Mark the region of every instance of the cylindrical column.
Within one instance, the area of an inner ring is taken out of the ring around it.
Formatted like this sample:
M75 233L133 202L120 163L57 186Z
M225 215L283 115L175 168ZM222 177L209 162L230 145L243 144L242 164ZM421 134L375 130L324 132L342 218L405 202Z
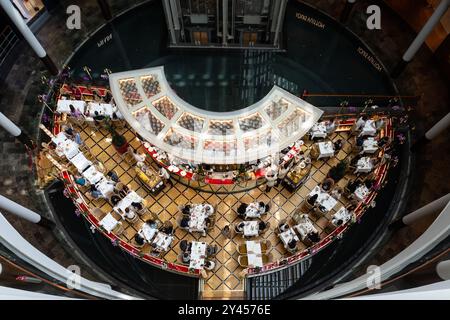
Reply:
M394 79L399 76L405 68L406 66L413 58L434 28L438 24L450 5L450 0L441 0L440 4L439 4L432 15L428 20L404 54L401 61L397 65L393 70L391 75Z
M436 271L439 277L444 280L450 280L450 260L446 260L438 263L436 267Z
M174 29L173 20L172 14L171 7L169 0L163 0L163 8L165 13L167 25L171 38L171 42L172 44L176 44L177 42L176 34Z
M418 220L426 216L437 212L445 207L450 201L450 194L448 194L426 205L415 211L404 216L390 225L390 229L397 229L406 226L411 225Z
M14 7L11 1L0 0L0 5L6 13L14 25L34 51L39 58L40 58L47 68L52 75L57 75L59 72L56 66L32 32L18 12Z
M276 47L279 43L280 36L282 27L283 25L286 7L287 5L287 0L281 0L281 4L279 8L277 22L277 24L274 37L274 44Z
M347 0L344 8L341 14L340 18L340 22L342 23L346 23L355 4L356 0Z
M222 23L223 23L222 37L222 41L223 45L227 45L228 35L228 0L223 0L223 6L222 11L223 15L223 19Z
M102 14L104 18L104 19L108 21L112 19L112 15L110 7L107 1L108 0L97 0L97 2L101 10Z
M445 130L450 126L450 113L449 113L445 116L430 129L425 133L425 135L420 138L416 141L414 143L411 147L411 151L415 152L416 151L422 146L426 144L438 136Z
M2 113L0 111L0 127L4 128L7 132L13 136L19 141L29 148L32 149L36 148L35 147L34 142L30 139L28 135L25 133L16 125L8 118Z
M426 132L425 136L428 140L432 140L439 135L447 128L450 126L450 113L449 113L444 117L429 130Z
M36 224L38 224L50 228L54 226L53 222L26 208L5 197L0 194L0 209L8 212L14 215Z

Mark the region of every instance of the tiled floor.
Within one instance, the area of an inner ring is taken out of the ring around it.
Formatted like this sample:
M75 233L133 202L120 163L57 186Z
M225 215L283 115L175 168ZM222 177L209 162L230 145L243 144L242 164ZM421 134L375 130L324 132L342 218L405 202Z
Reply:
M281 186L265 193L265 186L243 193L228 194L219 195L203 192L198 192L176 182L173 188L168 186L157 195L151 195L143 188L128 164L117 154L110 143L109 134L104 130L96 130L89 127L83 127L80 134L94 157L105 165L108 170L114 170L120 175L120 180L146 199L149 210L158 216L161 221L171 221L176 227L176 222L179 217L178 206L189 203L210 203L217 207L217 217L215 226L204 238L200 235L192 235L181 229L175 229L175 239L170 250L163 256L167 261L175 262L180 251L178 244L182 240L200 240L212 245L216 245L220 248L216 258L217 264L216 268L204 282L204 297L230 296L237 297L236 293L243 292L244 287L241 275L242 269L238 266L236 246L244 241L241 236L235 236L229 239L220 234L223 227L240 221L235 212L240 202L262 201L270 204L270 212L262 219L271 224L269 230L256 240L268 239L272 244L272 260L278 260L288 254L274 231L280 220L288 218L317 184L322 182L331 167L349 155L352 146L350 140L335 157L325 161L313 161L313 168L310 179L295 193L290 193ZM148 217L144 215L134 226L125 222L125 230L122 237L130 241ZM326 227L333 211L322 217L310 216L323 237L327 235ZM144 151L133 132L125 127L122 133L134 148L143 153ZM101 208L106 213L112 210L110 204L103 200L97 200L90 205ZM348 133L341 133L333 135L333 140L340 138L346 141L348 137ZM344 186L350 177L346 177L339 182L339 186ZM149 246L143 248L144 253L150 252ZM346 199L341 199L341 204L345 204ZM155 166L150 158L148 162ZM306 248L302 243L300 249ZM339 209L340 205L334 207ZM305 144L310 145L310 141Z

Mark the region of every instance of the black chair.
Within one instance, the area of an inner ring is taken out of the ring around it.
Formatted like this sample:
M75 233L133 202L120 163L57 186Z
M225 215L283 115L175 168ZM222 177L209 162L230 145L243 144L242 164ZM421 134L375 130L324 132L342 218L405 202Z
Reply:
M188 242L187 240L183 240L179 243L181 244L179 245L182 252L186 252L188 248Z

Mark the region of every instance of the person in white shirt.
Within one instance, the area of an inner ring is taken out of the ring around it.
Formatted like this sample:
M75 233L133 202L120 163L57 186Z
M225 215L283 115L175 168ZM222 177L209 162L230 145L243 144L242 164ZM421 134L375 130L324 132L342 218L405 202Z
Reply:
M138 163L142 162L143 163L145 162L146 158L145 154L140 154L135 150L131 148L129 148L129 150L133 157L136 161Z
M355 130L358 131L362 129L364 127L367 120L367 116L364 116L360 117L357 121L355 125Z
M171 187L173 187L173 183L170 178L171 178L170 174L168 172L165 168L161 166L159 170L159 175L165 182L169 183Z
M278 170L275 168L267 168L266 172L265 173L265 177L267 181L266 188L266 193L271 191L272 187L274 187L277 181L278 177Z
M278 177L277 181L276 186L280 186L279 185L284 179L289 171L291 166L287 164L283 165L285 166L280 166L278 173Z
M335 119L331 119L327 122L326 123L326 130L327 134L329 134L333 133L336 129L336 123Z

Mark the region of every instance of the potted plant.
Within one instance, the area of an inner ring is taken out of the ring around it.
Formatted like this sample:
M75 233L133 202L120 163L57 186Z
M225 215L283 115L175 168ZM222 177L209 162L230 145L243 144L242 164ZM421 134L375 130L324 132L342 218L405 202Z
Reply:
M112 143L115 149L119 154L123 154L127 152L129 144L124 136L119 134L110 124L107 124L107 127L111 134L112 138Z
M342 160L335 166L331 168L329 172L328 177L332 179L336 182L337 182L342 179L345 175L348 165L347 161L343 160Z

